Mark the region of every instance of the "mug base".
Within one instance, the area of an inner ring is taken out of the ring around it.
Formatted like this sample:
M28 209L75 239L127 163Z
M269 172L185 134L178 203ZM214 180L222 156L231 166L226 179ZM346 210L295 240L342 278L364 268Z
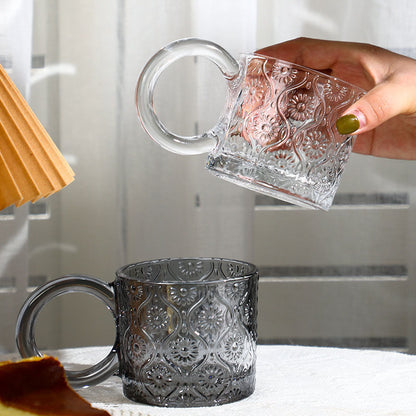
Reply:
M209 155L206 167L211 173L220 178L253 191L305 208L319 209L324 211L328 211L332 204L335 192L333 192L323 195L317 193L312 184L300 183L298 187L296 178L289 178L281 174L277 171L255 165L233 155L222 154L218 156ZM297 186L303 193L293 191Z
M255 391L255 373L254 371L242 378L237 378L224 390L220 392L206 392L190 386L185 383L184 385L176 385L171 391L155 392L153 387L145 383L123 377L123 393L126 398L135 402L161 407L174 408L209 407L232 403L249 397Z

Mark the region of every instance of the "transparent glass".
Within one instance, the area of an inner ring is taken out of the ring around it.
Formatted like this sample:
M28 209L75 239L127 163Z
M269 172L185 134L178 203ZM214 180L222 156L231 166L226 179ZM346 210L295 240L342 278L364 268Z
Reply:
M364 94L364 90L341 80L311 69L270 57L259 55L242 55L239 63L218 45L197 39L184 39L167 46L151 58L139 77L136 92L137 111L142 124L150 136L167 150L182 154L195 154L209 152L207 167L216 176L247 188L297 205L328 210L331 206L355 139L355 135L340 135L336 129L335 122L349 106ZM209 131L198 136L190 137L177 136L166 129L153 110L153 90L162 71L175 60L187 55L202 55L214 62L221 70L227 79L228 87L225 109L217 124Z
M19 315L16 331L18 348L23 357L41 355L36 346L33 330L35 319L42 306L56 296L73 291L84 291L100 298L112 310L116 320L117 338L113 349L105 359L91 368L78 372L67 372L70 383L78 387L99 382L110 376L117 370L122 379L124 395L134 401L168 407L188 407L211 406L229 403L249 396L255 389L255 378L257 322L258 273L255 265L235 260L212 258L191 258L187 259L165 259L141 262L125 266L117 271L115 281L110 285L97 279L81 276L67 276L48 283L35 291L24 304Z

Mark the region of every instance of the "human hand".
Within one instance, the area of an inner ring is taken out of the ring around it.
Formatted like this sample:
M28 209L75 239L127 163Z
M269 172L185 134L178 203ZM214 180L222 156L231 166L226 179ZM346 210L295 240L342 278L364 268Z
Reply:
M358 136L353 148L353 152L388 158L416 160L416 60L386 50L369 44L320 40L307 38L300 38L290 41L270 46L257 51L257 53L292 62L321 71L356 85L369 92L350 107L337 122L337 127L341 134L349 134L355 132Z

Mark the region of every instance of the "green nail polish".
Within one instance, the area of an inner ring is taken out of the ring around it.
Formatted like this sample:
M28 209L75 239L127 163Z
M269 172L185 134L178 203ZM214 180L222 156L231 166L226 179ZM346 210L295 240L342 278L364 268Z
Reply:
M352 114L348 114L339 118L336 122L336 127L339 133L344 135L353 133L354 132L359 129L360 125L358 118L354 115Z

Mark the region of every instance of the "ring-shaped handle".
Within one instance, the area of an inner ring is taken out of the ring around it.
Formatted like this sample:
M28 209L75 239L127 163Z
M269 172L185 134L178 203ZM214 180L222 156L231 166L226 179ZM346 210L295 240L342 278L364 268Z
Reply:
M68 293L78 292L91 294L105 303L112 313L114 318L116 318L115 298L114 293L109 284L97 279L87 276L81 276L67 275L51 281L35 290L27 299L20 310L17 320L16 329L16 341L19 352L23 358L34 356L43 356L37 347L34 332L34 325L37 317L40 311L49 301L58 296ZM82 387L97 384L103 381L116 372L118 368L117 345L117 339L112 349L106 357L98 363L84 370L76 371L65 370L69 384L73 387Z
M171 43L163 48L150 59L140 74L135 91L136 107L142 125L151 138L164 148L174 153L185 155L191 155L209 152L217 142L219 132L223 131L224 116L221 116L216 125L210 130L202 134L193 136L180 136L169 131L159 119L154 110L153 97L155 85L161 73L170 65L179 59L189 56L204 56L218 66L224 77L228 80L233 80L240 74L240 68L238 62L225 50L221 46L209 41L193 38L186 38Z

